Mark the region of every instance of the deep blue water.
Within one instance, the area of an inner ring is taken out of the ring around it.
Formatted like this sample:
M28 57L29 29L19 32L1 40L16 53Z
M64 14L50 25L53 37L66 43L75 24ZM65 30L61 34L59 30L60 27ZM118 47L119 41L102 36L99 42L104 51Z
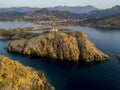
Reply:
M120 54L120 30L104 30L91 28L83 27L68 27L76 31L82 31L86 33L91 41L95 43L97 47L111 56L111 60L106 61L99 63L90 63L86 64L84 63L80 64L76 63L71 63L58 61L54 61L49 58L36 58L20 55L15 55L7 52L4 48L10 41L11 40L8 40L0 41L0 54L3 54L15 60L17 60L24 64L32 67L38 70L41 70L45 72L47 78L52 85L55 86L56 90L120 90L120 61L116 59L117 58L113 55Z

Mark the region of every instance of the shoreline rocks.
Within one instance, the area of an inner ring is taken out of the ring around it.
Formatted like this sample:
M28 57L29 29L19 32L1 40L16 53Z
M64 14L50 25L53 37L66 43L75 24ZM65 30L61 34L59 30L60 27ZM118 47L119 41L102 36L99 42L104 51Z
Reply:
M0 90L55 90L53 86L50 85L46 79L46 78L43 72L41 71L37 71L30 67L25 66L21 64L17 61L14 61L3 55L0 55Z
M7 39L28 39L38 35L40 33L33 33L30 31L48 31L52 28L49 26L41 26L39 27L33 27L19 28L3 29L0 29L0 40ZM59 31L66 31L70 29L59 27L54 27Z
M0 30L0 40L7 39L29 39L29 38L39 35L37 33L33 33L22 30L16 29L14 30Z
M50 32L45 32L35 37L28 39L29 40L24 39L20 40L16 40L10 43L9 44L6 48L6 50L10 52L23 54L28 55L36 55L42 57L50 57L55 59L75 61L82 61L82 60L86 62L95 61L102 61L108 59L110 59L110 57L102 52L98 49L96 47L88 38L83 32Z

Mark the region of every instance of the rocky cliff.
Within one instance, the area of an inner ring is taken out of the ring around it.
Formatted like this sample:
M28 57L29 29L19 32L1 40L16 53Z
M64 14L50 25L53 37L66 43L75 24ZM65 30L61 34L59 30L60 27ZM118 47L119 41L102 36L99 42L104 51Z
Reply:
M39 71L39 72L34 70L33 68L24 66L18 62L17 61L13 61L10 59L4 56L0 55L0 90L54 90L54 89L47 81L43 72Z
M43 57L49 57L57 59L65 60L80 61L82 60L87 61L99 61L109 59L109 56L105 54L95 47L95 45L90 41L89 40L87 36L82 32L66 32L68 33L60 32L45 32L47 33L42 33L41 35L34 37L28 40L16 40L10 43L9 44L6 48L9 52L18 53L29 55L35 55Z

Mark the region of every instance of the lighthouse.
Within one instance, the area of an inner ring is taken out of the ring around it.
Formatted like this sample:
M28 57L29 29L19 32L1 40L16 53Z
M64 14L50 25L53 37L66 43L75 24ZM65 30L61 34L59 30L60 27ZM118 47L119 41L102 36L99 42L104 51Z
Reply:
M58 29L55 29L54 26L51 30L50 28L50 31L58 31Z

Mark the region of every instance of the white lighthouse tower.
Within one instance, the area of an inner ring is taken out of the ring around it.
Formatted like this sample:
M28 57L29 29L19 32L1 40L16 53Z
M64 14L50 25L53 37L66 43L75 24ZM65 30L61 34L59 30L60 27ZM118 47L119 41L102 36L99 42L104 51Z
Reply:
M51 31L57 31L59 30L53 27L53 28L49 30Z

